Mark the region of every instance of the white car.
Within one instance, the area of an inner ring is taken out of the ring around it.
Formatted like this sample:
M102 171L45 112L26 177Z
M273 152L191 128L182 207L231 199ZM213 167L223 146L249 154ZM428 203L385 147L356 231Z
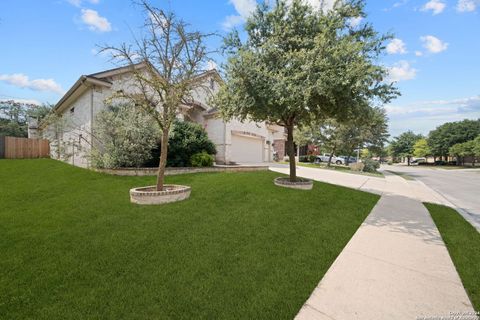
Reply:
M323 154L318 156L317 156L315 160L315 163L319 163L323 162L328 163L330 156L330 154L326 153ZM344 165L345 163L345 159L341 157L336 157L338 156L333 155L331 160L331 164L332 163L339 165Z
M426 158L417 158L413 159L410 163L412 165L418 165L422 163L426 163Z

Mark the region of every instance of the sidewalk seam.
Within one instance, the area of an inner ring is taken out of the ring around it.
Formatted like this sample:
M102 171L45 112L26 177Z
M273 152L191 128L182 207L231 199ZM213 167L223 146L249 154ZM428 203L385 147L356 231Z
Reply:
M324 315L330 319L335 320L336 320L336 319L329 315L316 308L310 304L309 303L305 303L303 307L302 308L306 306L323 315Z

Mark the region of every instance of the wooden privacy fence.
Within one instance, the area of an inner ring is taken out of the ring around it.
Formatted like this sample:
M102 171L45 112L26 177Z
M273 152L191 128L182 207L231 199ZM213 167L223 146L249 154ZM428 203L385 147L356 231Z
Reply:
M42 158L49 157L50 155L49 141L45 139L35 139L23 138L0 136L0 158L12 159L33 158Z

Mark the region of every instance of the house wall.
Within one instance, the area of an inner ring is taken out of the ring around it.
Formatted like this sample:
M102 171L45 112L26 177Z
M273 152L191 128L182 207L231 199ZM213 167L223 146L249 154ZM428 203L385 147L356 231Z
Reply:
M51 142L51 158L58 158L58 142L62 143L64 149L62 152L65 156L63 160L73 165L84 167L90 167L89 155L93 145L99 145L92 134L92 125L95 129L95 119L98 113L106 108L106 100L119 90L123 90L133 87L133 79L131 75L125 74L121 74L107 78L112 84L111 88L100 86L89 85L79 97L72 102L62 107L61 115L61 119L63 130L58 136L54 128L50 126L42 130L42 137L49 139ZM120 99L112 103L122 103ZM73 107L75 112L69 112Z
M197 89L193 90L191 94L193 99L198 102L205 106L209 106L210 105L209 101L212 96L219 90L219 83L212 77L206 77L200 80Z
M92 123L95 129L95 118L98 113L105 109L105 100L119 90L136 90L130 74L119 74L104 79L112 83L111 88L91 85L87 88L77 89L85 91L75 100L62 108L61 114L63 129L59 135L55 134L55 130L52 126L42 129L42 136L51 141L51 158L58 158L58 149L54 141L60 141L65 147L65 161L77 166L90 167L88 156L92 146L99 143L92 134ZM210 139L215 143L217 151L216 162L222 164L231 162L232 142L232 132L243 132L261 137L263 146L263 161L272 161L274 148L271 144L277 140L284 140L284 131L282 127L247 121L243 123L237 120L233 120L226 123L221 119L196 105L189 113L191 119L204 127ZM219 84L216 80L211 82L212 77L204 77L201 82L199 88L192 92L192 97L203 107L209 110L209 101L211 97L219 88ZM75 112L69 112L73 107ZM180 113L179 118L184 118ZM117 99L117 103L122 102Z
M268 162L273 161L273 156L274 148L272 144L275 140L284 139L283 128L279 126L269 126L264 122L240 121L235 119L230 121L226 124L226 159L227 163L233 161L232 156L232 147L232 134L237 134L237 132L244 132L247 134L252 134L257 136L263 140L263 161Z
M87 167L90 165L88 158L92 145L99 143L93 138L92 131L92 123L95 128L94 120L97 114L105 108L104 100L114 92L111 89L97 86L91 86L84 91L76 100L69 104L64 106L64 109L61 114L61 122L56 126L61 128L57 134L53 124L42 130L42 136L50 140L51 144L51 158L59 158L59 142L63 149L60 153L64 155L64 161L76 166Z
M210 139L216 146L217 153L215 157L216 163L222 164L226 164L226 158L225 153L226 155L225 140L225 123L222 119L214 117L209 117L205 119L205 123L204 127Z
M285 139L275 139L274 142L274 146L273 144L274 151L276 151L278 155L278 159L281 161L283 160L286 155L286 143Z
M91 126L91 90L87 90L74 101L74 102L66 106L65 111L61 114L61 119L63 130L60 132L58 137L63 145L64 150L63 152L66 156L65 160L71 164L83 167L87 167L88 165L87 155L90 149L89 141L91 140L90 132ZM52 152L56 152L58 150L52 150Z

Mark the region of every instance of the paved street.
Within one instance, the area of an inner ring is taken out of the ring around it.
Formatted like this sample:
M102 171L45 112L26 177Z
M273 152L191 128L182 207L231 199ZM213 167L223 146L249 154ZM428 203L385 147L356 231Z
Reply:
M422 182L443 196L457 208L459 208L472 217L476 222L480 223L480 169L468 169L450 170L417 166L382 166L382 169L406 174Z

